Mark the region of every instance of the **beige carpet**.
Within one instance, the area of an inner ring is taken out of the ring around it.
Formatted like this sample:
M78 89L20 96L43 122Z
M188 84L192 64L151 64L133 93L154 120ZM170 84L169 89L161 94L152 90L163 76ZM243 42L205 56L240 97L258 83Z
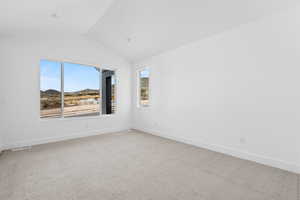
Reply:
M214 152L154 136L137 132L125 133L125 132L85 138L62 142L36 146L30 150L14 152L5 152L0 158L0 200L7 200L145 200L282 200L299 200L299 175L255 163L235 158Z

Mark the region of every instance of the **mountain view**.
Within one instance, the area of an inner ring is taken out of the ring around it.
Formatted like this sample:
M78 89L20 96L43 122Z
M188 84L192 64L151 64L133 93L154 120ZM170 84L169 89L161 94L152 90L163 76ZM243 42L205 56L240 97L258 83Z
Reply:
M99 90L89 89L79 90L81 91L67 92L64 93L64 115L69 116L77 114L79 115L87 112L92 113L99 112L99 103L100 95ZM61 92L53 89L49 89L44 91L40 90L41 108L41 113L43 117L56 116L61 116Z

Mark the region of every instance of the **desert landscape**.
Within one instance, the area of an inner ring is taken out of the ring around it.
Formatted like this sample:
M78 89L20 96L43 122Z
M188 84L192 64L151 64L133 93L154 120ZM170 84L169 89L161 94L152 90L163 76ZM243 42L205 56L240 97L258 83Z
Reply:
M86 89L81 91L71 92L64 92L64 117L81 116L88 116L99 115L100 111L100 107L99 105L100 99L100 95L99 90ZM40 91L41 100L40 105L41 103L41 118L59 117L62 115L61 106L61 91L50 89L45 91Z
M147 77L142 77L144 78L140 78L140 103L142 106L146 106L149 105L149 78Z

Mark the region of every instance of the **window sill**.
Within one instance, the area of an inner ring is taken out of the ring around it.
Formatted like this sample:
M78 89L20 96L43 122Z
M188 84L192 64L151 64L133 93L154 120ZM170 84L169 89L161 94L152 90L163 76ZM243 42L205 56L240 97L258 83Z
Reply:
M95 116L83 117L69 117L61 118L63 117L55 118L39 118L39 121L45 122L52 121L64 121L81 120L94 120L103 118L112 117L113 117L117 114L108 114L104 115Z
M149 105L144 105L142 106L141 105L137 106L138 109L149 108L151 106Z

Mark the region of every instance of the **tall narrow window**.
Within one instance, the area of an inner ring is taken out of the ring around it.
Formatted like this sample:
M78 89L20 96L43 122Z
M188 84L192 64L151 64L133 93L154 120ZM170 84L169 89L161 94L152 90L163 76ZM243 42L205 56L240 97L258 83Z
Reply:
M44 60L41 60L40 63L40 114L41 118L58 117L60 117L62 112L61 105L61 63Z
M115 71L111 70L103 69L94 66L70 63L66 62L58 62L43 60L40 63L40 118L72 117L97 116L101 114L114 114L116 111L116 84Z
M139 89L138 93L139 99L139 105L142 106L149 106L149 78L150 72L149 74L149 69L143 69L138 72L139 84Z

